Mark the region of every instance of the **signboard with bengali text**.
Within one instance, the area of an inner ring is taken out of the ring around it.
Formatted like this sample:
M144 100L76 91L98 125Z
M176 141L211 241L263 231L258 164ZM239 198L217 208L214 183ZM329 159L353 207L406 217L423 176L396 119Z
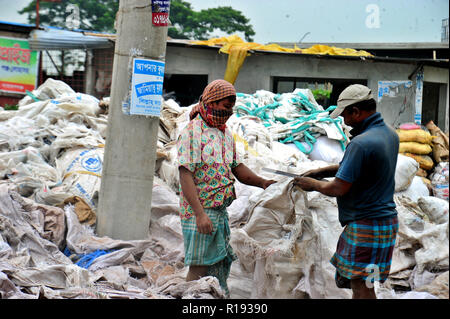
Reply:
M153 26L168 26L169 19L170 1L171 0L152 0L152 22Z
M163 85L165 62L141 58L134 58L133 65L132 82L132 86L130 112L131 115L138 115L155 116L159 117L162 103Z
M38 74L39 52L30 50L29 47L29 43L27 40L12 38L0 37L0 91L12 93L26 93L27 90L31 91L35 89L37 84Z

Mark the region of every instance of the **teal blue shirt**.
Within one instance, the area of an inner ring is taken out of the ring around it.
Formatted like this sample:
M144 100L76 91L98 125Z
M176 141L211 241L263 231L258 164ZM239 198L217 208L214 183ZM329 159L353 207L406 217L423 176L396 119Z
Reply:
M399 139L396 132L385 124L380 113L376 112L351 131L353 137L347 147L337 173L336 177L353 184L348 193L337 197L337 201L339 213L339 220L342 226L352 221L364 219L375 219L389 217L397 214L393 197L395 186L395 174L399 145Z

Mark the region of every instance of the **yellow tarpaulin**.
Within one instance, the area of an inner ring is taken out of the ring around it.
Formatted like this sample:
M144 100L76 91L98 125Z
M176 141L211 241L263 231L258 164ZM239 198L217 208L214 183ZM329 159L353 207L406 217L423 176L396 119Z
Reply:
M307 49L301 49L294 45L294 48L288 48L282 47L276 44L272 44L264 45L256 43L243 41L238 35L232 35L228 37L214 38L202 41L192 41L192 44L212 46L221 46L219 52L228 54L229 55L224 79L233 84L237 77L245 59L249 55L248 50L257 50L294 53L312 54L335 55L358 56L371 56L373 55L365 51L359 51L352 49L345 48L345 49L323 45L315 45Z

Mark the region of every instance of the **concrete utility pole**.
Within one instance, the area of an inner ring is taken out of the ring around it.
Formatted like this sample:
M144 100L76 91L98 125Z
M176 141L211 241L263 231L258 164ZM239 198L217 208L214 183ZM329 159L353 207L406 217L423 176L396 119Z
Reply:
M167 33L167 26L153 26L152 21L152 6L150 0L121 0L116 20L117 38L115 46L115 50L108 124L98 209L97 235L124 240L147 239L150 220L152 193L156 155L156 148L159 123L159 118L131 115L125 115L122 111L122 103L126 98L130 88L133 56L163 61L165 57Z

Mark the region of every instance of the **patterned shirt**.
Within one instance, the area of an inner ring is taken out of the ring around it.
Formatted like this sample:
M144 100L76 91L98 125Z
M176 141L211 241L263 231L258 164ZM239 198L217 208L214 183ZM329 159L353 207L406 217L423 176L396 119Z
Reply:
M227 128L224 133L218 129L209 127L199 114L182 130L177 140L178 160L178 166L182 166L192 172L200 202L204 208L215 208L224 204L227 199L235 199L234 177L231 170L240 164L236 150L235 142L230 131ZM183 219L188 219L194 215L192 208L186 199L181 189L180 184L180 217Z

